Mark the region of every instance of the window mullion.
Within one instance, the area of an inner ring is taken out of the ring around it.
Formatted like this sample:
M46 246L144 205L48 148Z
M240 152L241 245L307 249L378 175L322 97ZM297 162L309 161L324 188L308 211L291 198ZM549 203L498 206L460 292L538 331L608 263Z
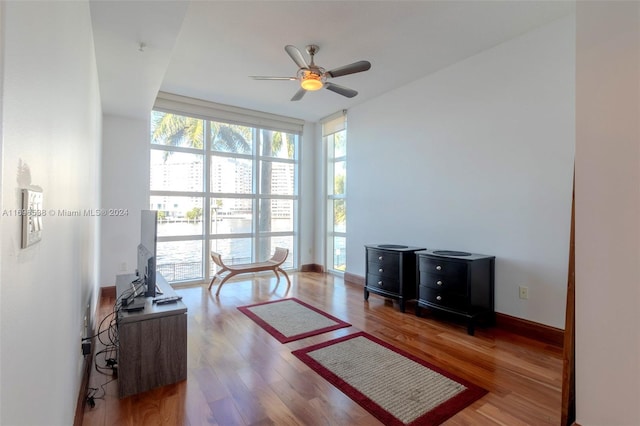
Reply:
M204 152L203 171L203 189L204 193L203 208L203 216L204 224L203 231L204 235L203 244L203 275L206 281L210 279L212 273L210 269L209 255L211 244L210 238L211 216L211 189L210 185L211 179L211 154L211 142L210 121L206 120L204 122L204 133L205 131L203 148Z
M261 163L260 148L261 138L259 129L253 127L253 137L254 141L253 146L254 152L253 150L254 183L253 193L254 195L253 200L254 206L253 213L253 222L252 227L254 235L254 239L252 249L252 258L255 262L259 247L260 230L259 227L260 204L261 172Z

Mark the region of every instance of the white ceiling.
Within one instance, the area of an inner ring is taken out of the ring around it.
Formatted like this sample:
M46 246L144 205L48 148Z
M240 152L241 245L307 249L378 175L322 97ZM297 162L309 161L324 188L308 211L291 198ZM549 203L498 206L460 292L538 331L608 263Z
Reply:
M104 113L136 117L147 117L158 90L225 104L315 121L336 111L348 108L427 75L572 12L575 3L568 1L287 1L136 1L90 0L100 88ZM331 79L334 83L357 90L360 94L350 99L326 90L307 93L301 101L289 101L298 88L296 81L260 81L249 79L249 75L294 76L298 68L283 49L286 44L293 44L303 52L306 45L314 43L321 47L315 59L318 65L330 69L360 60L369 60L372 65L370 71ZM146 45L140 52L140 42Z

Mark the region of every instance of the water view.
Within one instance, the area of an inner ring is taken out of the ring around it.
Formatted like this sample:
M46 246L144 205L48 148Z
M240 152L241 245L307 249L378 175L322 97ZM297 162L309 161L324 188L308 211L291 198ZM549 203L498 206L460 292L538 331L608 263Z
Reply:
M162 237L189 236L203 236L204 224L203 220L181 221L158 221L157 268L168 281L182 281L203 279L204 275L203 260L203 240L199 239L183 241L162 241ZM233 264L252 262L252 249L254 238L245 236L252 233L252 223L251 219L233 218L221 218L211 223L211 235L226 235L231 237L211 239L211 250L220 253L226 263ZM271 237L269 255L274 251L276 246L285 247L293 250L293 235ZM293 226L292 220L288 218L271 219L272 232L292 232ZM292 268L294 255L291 251L289 257L282 268ZM206 255L210 263L210 271L216 271L207 251ZM232 235L238 233L238 238ZM266 260L261 258L256 260Z

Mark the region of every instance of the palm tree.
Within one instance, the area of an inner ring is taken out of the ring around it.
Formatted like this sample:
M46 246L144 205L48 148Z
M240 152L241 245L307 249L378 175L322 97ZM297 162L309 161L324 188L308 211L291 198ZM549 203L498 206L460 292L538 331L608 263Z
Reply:
M186 146L194 148L202 149L204 140L204 121L196 118L161 112L157 111L152 111L152 124L151 128L153 129L151 136L153 143L165 145L178 146Z
M345 199L334 199L334 225L342 224L343 225L346 219ZM345 176L342 174L335 177L334 186L334 194L345 194Z
M271 232L271 219L272 215L271 202L270 198L259 198L259 218L258 229L262 232ZM262 195L271 193L272 162L268 161L261 161L261 168L260 181L261 187L260 194ZM274 149L273 144L279 139L281 145L281 138L274 138L273 132L268 130L261 130L262 154L265 157L271 157ZM271 250L271 237L263 238L258 237L258 251L257 255L258 259L267 259Z
M295 148L292 137L285 133L261 129L261 138L262 156L268 158L274 157L274 153L280 152L285 142L286 144L288 158L293 158ZM270 232L272 220L272 204L273 200L269 198L259 198L259 218L258 229L262 232ZM273 163L270 161L261 161L260 195L271 194L272 176L272 167ZM258 238L258 259L265 259L269 257L271 249L271 238Z
M252 129L244 126L225 124L226 123L211 122L212 149L219 151L246 154L251 154L252 148L252 144L247 141L252 141Z

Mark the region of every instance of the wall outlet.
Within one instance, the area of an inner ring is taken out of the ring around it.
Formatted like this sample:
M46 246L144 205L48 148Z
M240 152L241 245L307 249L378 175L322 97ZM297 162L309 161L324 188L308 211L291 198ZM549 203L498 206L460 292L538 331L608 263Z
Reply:
M82 341L81 346L82 355L85 356L90 355L91 353L91 341L87 340L88 341Z
M528 299L529 295L528 291L528 287L522 286L520 286L519 289L519 298L522 299Z
M122 262L120 265L120 271L124 271L123 272L127 271L127 264L126 262Z

